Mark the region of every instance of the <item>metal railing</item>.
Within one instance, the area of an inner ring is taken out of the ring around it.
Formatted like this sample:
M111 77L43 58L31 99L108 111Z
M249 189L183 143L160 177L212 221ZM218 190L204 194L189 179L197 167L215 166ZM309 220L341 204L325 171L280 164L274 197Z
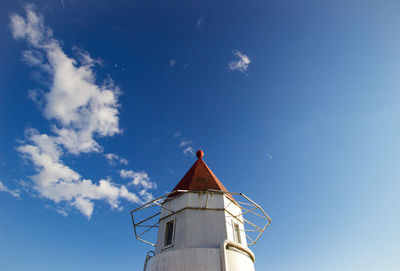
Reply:
M248 245L252 245L256 243L262 234L267 228L271 222L271 220L264 210L258 204L242 193L229 192L209 189L210 190L202 191L176 190L155 199L135 209L130 212L134 229L134 232L136 239L155 247L155 243L148 241L143 237L153 229L159 227L161 210L163 209L170 213L169 216L183 210L184 208L177 210L172 210L163 205L164 202L168 201L187 193L197 193L206 194L204 205L200 202L196 208L192 207L188 207L191 209L214 210L216 208L207 208L208 198L208 194L225 194L230 201L230 202L223 210L227 212L239 221L244 224L244 230ZM234 204L241 209L241 213L237 215L230 214L227 209L230 204ZM144 217L140 218L140 212L148 212ZM258 223L254 221L250 221L250 215L254 218L258 219Z

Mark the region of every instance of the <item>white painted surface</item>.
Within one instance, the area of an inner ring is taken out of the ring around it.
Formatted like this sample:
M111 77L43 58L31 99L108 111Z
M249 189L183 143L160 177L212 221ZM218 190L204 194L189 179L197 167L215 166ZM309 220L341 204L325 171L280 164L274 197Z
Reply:
M174 250L159 254L150 259L148 263L147 271L212 271L221 270L220 249L212 248L189 248L191 249Z
M230 250L226 250L226 254L225 254L227 265L225 270L230 271L254 271L254 264L248 255L245 253L237 250L229 249ZM214 270L218 270L220 269L216 269Z
M247 242L245 233L244 228L244 224L242 215L242 211L231 199L226 196L223 197L224 202L224 206L226 210L225 213L225 219L227 236L226 239L231 241L235 241L233 235L234 234L232 222L238 224L240 231L240 236L241 242L239 243L247 247Z

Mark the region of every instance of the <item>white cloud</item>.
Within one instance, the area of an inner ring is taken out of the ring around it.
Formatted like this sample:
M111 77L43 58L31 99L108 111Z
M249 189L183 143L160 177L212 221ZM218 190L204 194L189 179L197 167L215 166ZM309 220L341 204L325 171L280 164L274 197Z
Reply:
M105 200L113 208L120 208L120 199L125 199L131 202L137 203L141 203L139 197L132 193L127 191L126 186L113 184L109 179L103 179L97 184L87 179L83 179L81 175L65 165L60 159L61 154L60 147L55 144L52 138L44 134L39 134L36 130L30 129L29 134L30 144L21 145L17 149L24 157L32 162L38 174L31 177L33 184L33 188L43 197L51 200L57 203L63 202L70 206L77 208L82 213L89 218L92 216L94 205L93 200Z
M25 36L26 34L26 25L25 21L22 17L13 15L12 17L11 15L11 22L12 32L14 39L21 38Z
M121 158L120 156L119 161L120 163L126 165L128 164L128 160L124 158Z
M119 155L111 153L108 153L104 154L104 156L107 160L109 164L114 166L115 165L115 161L117 161L122 164L125 165L129 164L128 163L128 160L124 158L119 156Z
M13 196L19 198L20 196L20 191L19 189L15 189L13 190L8 188L4 185L2 181L0 181L0 191L8 193Z
M139 194L145 201L146 202L148 202L154 199L153 195L150 193L145 189L144 189L140 191Z
M176 63L176 60L172 59L169 61L169 64L172 69Z
M232 71L238 71L243 72L243 73L247 71L251 62L250 58L245 54L237 50L233 50L233 54L238 58L237 60L233 60L228 63L228 69Z
M106 153L105 155L104 153L104 157L108 160L112 160L110 161L114 160L118 160L119 156L115 154L111 153Z
M143 171L135 172L132 170L128 170L122 169L120 172L120 176L123 178L128 178L133 179L128 183L128 187L130 185L140 186L144 188L145 189L153 189L157 187L158 186L154 183L150 181L150 178L147 173Z
M73 48L78 57L74 58L68 57L61 47L62 42L54 38L52 30L44 25L43 17L36 10L35 5L26 5L26 18L14 14L10 17L13 36L17 39L25 39L31 49L23 52L23 60L32 66L36 66L50 78L51 83L48 92L43 92L43 114L52 124L52 135L42 134L35 129L26 129L27 142L22 143L17 149L24 158L31 161L37 174L31 177L32 187L40 196L76 209L90 219L94 210L94 201L99 200L106 201L113 209L122 210L120 202L122 199L135 203L142 203L140 197L129 191L126 186L113 183L109 178L102 179L95 183L83 177L64 163L61 158L65 151L74 154L94 152L101 152L103 148L94 137L106 137L121 133L119 126L118 97L121 93L119 89L109 77L101 84L96 84L96 77L93 69L94 65L102 65L101 61L92 59L87 52ZM149 197L142 189L139 194L144 200ZM67 214L65 209L56 208L62 216ZM127 160L118 156L119 163L126 164ZM113 160L117 155L110 154ZM5 186L1 185L4 192Z
M66 211L59 209L54 210L61 215L65 217L69 215L68 214Z
M105 200L113 208L120 209L120 199L125 199L131 202L137 203L141 203L139 197L128 191L124 185L118 185L114 184L108 179L101 179L98 184L92 182L91 180L83 179L81 175L64 164L60 159L61 152L60 147L55 144L52 138L44 134L39 134L36 130L30 129L29 134L30 144L19 146L17 150L27 159L33 163L38 174L31 177L33 184L33 188L43 197L51 200L57 203L64 202L68 205L76 208L83 214L89 218L93 215L94 200Z
M99 60L93 60L87 52L73 48L77 55L78 60L67 56L61 47L61 42L55 39L51 29L45 26L43 17L37 13L33 5L26 5L26 19L16 14L11 16L11 27L14 38L26 40L32 49L23 52L23 60L31 65L37 66L50 77L51 82L50 91L45 94L44 114L47 119L57 121L52 130L57 136L54 140L65 147L70 153L77 154L83 152L100 152L103 148L95 141L94 136L104 137L121 133L119 126L118 97L121 92L111 79L107 79L101 84L97 86L93 67L101 63Z
M131 180L128 184L128 186L134 186L141 187L142 189L139 193L139 194L144 200L145 201L149 201L153 199L154 198L152 194L147 191L149 189L153 189L157 188L157 185L153 182L150 181L150 178L146 172L142 171L138 172L134 172L133 170L128 170L122 169L120 172L120 176L123 178L127 179L131 179Z
M181 133L177 132L175 132L173 136L175 137L173 138L179 138L181 135Z

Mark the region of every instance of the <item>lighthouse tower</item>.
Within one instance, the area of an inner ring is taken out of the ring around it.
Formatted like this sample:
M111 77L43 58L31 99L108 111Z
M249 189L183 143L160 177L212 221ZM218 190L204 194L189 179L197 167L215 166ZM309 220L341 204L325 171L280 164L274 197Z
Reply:
M145 259L144 271L209 271L213 270L234 271L241 271L254 270L255 255L247 246L255 243L271 221L261 207L241 193L233 193L228 191L209 168L203 160L204 153L200 150L196 154L198 159L171 192L142 206L131 212L136 238L156 247L155 250L149 253ZM139 221L135 217L136 213L153 207L159 207L159 212ZM154 228L158 230L155 244L143 239L143 234ZM265 226L258 226L243 216L251 213L265 220ZM259 233L256 237L251 238L247 231ZM150 219L156 219L156 223L148 226ZM143 233L139 233L139 229L149 227ZM250 223L251 229L245 228ZM244 198L240 202L237 197Z

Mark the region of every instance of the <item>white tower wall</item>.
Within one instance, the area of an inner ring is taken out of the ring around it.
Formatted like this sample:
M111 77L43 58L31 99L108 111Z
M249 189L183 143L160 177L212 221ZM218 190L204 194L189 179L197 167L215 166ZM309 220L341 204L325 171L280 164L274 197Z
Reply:
M224 194L216 192L204 191L206 192L189 192L181 194L171 199L166 200L162 205L162 210L160 216L160 222L155 252L155 256L150 259L147 264L146 271L187 271L191 270L196 271L216 270L233 271L239 270L244 271L254 271L254 255L247 247L241 211L234 201ZM173 231L172 244L165 246L166 232L166 224L172 222L174 226Z

